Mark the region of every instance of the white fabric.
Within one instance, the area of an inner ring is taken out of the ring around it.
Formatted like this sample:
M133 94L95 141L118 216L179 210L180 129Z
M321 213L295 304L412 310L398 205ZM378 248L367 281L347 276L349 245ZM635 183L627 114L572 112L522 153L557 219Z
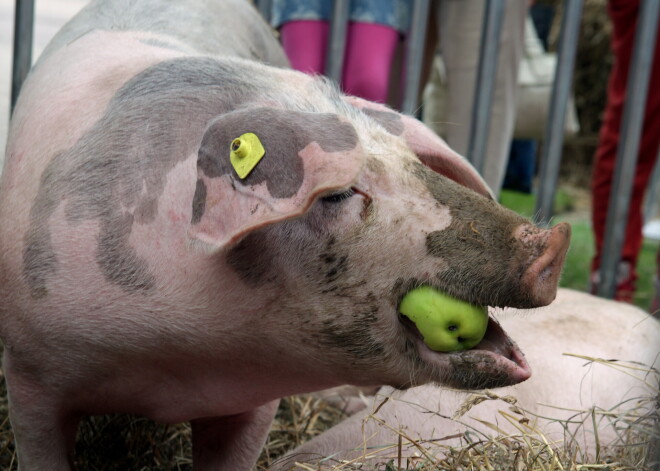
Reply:
M438 131L437 122L444 121L444 131L440 132L451 147L461 154L466 155L470 130L470 122L480 50L480 40L485 4L484 0L441 0L438 15L438 25L440 33L440 45L446 68L446 91L447 117L434 115L433 102L425 94L424 111L424 121L433 129ZM513 135L518 87L518 71L523 49L524 31L528 0L506 0L500 45L496 81L494 90L489 133L483 176L497 197L502 184L507 164L511 140Z

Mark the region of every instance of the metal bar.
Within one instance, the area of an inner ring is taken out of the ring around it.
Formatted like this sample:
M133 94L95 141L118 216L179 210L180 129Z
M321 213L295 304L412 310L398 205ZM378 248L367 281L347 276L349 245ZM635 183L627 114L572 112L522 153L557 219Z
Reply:
M272 0L256 0L256 4L257 8L261 15L267 23L270 23L272 10Z
M15 0L15 7L14 35L13 52L12 84L10 112L13 112L14 107L23 83L30 69L32 60L33 29L34 21L34 0Z
M659 208L658 205L660 202L660 148L657 156L656 161L652 175L648 186L646 199L643 213L644 217L644 222L650 222L655 216L655 214Z
M348 20L350 3L349 0L334 0L333 12L330 24L330 32L325 67L325 75L340 84L345 49Z
M430 0L414 0L410 29L406 41L405 80L405 86L401 109L405 113L414 115L418 107L419 93L423 61L425 41L430 4Z
M489 125L493 91L496 74L500 41L500 34L502 26L504 7L504 0L488 0L485 8L480 47L480 54L473 106L470 133L467 154L469 160L478 172L482 173L485 160L485 152L489 131Z
M561 160L567 104L570 94L577 47L579 36L579 30L583 6L583 0L564 0L564 11L559 42L557 64L552 92L548 118L545 131L541 155L540 184L536 204L536 213L539 224L548 225L553 214L553 205L557 186Z
M637 24L633 54L629 74L615 168L607 218L600 270L601 280L598 289L598 296L613 298L616 290L616 275L625 236L625 230L628 219L628 212L638 154L651 69L660 10L660 3L656 0L646 0L641 3Z

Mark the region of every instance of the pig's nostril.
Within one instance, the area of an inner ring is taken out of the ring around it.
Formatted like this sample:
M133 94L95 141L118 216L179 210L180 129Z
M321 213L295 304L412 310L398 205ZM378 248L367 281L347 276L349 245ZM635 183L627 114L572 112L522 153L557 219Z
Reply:
M557 285L563 263L568 249L570 237L570 227L567 223L562 223L550 229L550 233L547 239L543 253L537 258L527 270L523 276L522 281L523 286L529 290L531 305L526 307L542 306L549 304L554 298L556 294Z

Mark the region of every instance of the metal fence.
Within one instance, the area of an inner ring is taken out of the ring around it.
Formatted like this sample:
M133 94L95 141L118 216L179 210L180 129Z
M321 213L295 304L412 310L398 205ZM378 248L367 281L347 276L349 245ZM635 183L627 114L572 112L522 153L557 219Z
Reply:
M599 296L613 298L616 287L616 269L621 257L635 168L642 130L644 112L660 11L660 3L656 0L643 0L637 28L622 124L612 191L609 206L601 267L602 281L599 287ZM564 134L564 123L571 86L583 6L583 0L564 0L563 16L559 38L558 57L548 117L541 150L541 161L536 211L540 224L548 224L552 216L552 209L558 180ZM497 65L497 51L505 0L486 0L483 24L480 57L471 124L470 143L467 157L477 170L483 169L484 151L488 137L490 109L493 89L492 85ZM401 111L411 114L417 109L422 70L422 59L430 0L414 0L410 32L406 40L405 81ZM22 83L30 69L34 18L34 0L16 0L11 108L13 108ZM338 82L341 73L349 11L349 0L334 0L326 67L327 75ZM256 0L257 6L266 20L270 18L271 0ZM651 194L658 194L658 178L653 178ZM656 167L656 176L660 173Z

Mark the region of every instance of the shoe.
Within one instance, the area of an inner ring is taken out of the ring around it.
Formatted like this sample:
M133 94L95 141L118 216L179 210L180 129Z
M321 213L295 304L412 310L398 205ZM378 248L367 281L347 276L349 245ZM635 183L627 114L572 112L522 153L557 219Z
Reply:
M630 262L626 261L622 261L617 265L616 284L616 290L614 300L632 304L635 291L635 277L632 272L632 266ZM596 295L598 294L598 290L601 280L601 275L599 270L594 270L590 276L588 290L591 294Z

